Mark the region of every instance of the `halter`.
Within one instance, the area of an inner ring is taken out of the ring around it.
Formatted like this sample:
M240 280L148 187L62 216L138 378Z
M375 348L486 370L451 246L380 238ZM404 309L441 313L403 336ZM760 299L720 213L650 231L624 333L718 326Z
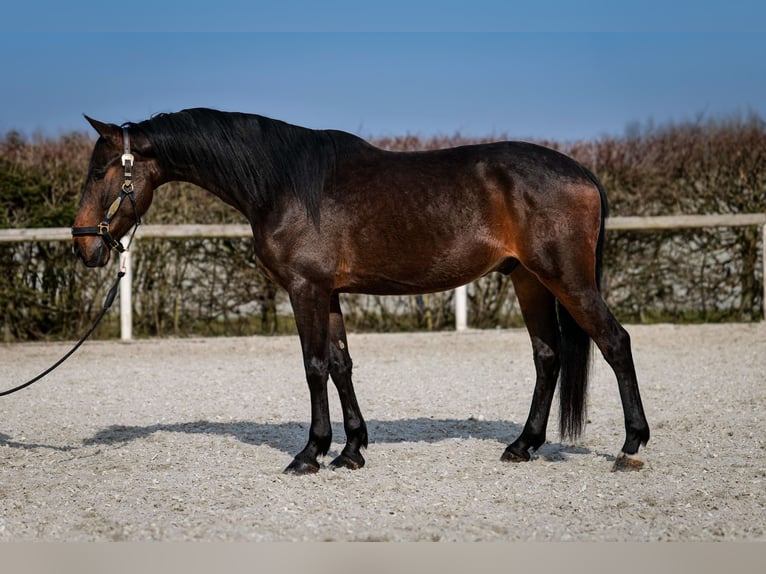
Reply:
M130 245L141 222L135 197L132 179L132 169L134 162L134 157L130 150L130 143L128 127L122 126L124 148L121 160L124 171L123 185L117 197L112 203L108 209L104 220L96 226L72 227L71 232L73 237L84 236L101 236L109 248L115 249L122 254ZM134 214L134 226L126 248L110 234L109 228L111 221L121 206L123 201L127 197L131 200Z
M98 226L90 227L72 227L72 236L101 236L109 247L117 250L121 253L127 251L141 222L133 190L132 177L132 168L134 161L134 157L130 152L130 144L127 126L123 127L123 134L124 152L121 157L122 164L124 169L124 181L119 195L112 203L108 210L105 218ZM119 283L126 273L125 268L121 267L117 274L117 278L108 292L101 310L91 326L74 346L54 364L35 377L24 383L10 389L0 392L0 397L12 394L25 388L40 380L59 366L75 352L88 338L96 328L114 301L118 291ZM126 248L109 233L109 225L112 219L119 209L125 197L129 198L132 204L135 218L134 226Z

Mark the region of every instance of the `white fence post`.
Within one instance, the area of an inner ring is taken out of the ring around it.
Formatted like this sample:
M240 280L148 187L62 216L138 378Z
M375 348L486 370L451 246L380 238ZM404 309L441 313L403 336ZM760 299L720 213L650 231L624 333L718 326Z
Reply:
M120 254L121 260L121 269L124 270L125 274L121 281L120 288L120 332L122 341L128 341L132 340L132 271L131 252L127 250ZM134 240L133 245L136 245Z
M456 331L463 331L467 329L467 285L459 286L455 291L455 325Z

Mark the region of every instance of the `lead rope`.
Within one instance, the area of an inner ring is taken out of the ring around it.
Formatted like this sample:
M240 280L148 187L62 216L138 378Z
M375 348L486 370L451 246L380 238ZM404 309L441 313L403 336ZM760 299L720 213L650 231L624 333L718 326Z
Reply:
M91 326L74 346L63 356L58 361L35 377L24 383L13 388L0 392L0 397L12 394L25 388L40 380L58 367L74 353L88 338L96 328L114 301L116 296L120 281L125 274L125 270L121 267L116 279L109 291L106 298L102 309Z
M73 227L73 235L99 235L106 238L111 247L120 246L116 249L121 253L127 250L131 245L141 221L133 191L132 176L132 169L134 157L130 152L130 145L127 127L123 127L123 134L124 152L121 159L124 170L124 182L120 194L110 207L106 220L97 228L99 232L91 232L91 228L79 228L83 231L77 233ZM66 360L89 338L113 303L121 280L125 275L124 261L120 266L116 280L108 292L101 310L91 326L74 346L67 353L51 366L35 377L24 383L13 388L0 392L0 397L12 394L25 388L40 380L58 367ZM133 208L135 221L132 231L126 246L113 239L108 230L108 226L110 221L120 207L124 197L129 197ZM101 226L106 224L106 232L101 231Z

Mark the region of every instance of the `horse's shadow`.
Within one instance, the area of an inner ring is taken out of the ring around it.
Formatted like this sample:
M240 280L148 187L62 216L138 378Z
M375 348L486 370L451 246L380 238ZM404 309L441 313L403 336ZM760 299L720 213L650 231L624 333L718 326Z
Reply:
M308 432L308 424L298 422L269 423L255 422L216 422L199 420L194 422L160 423L143 426L113 425L97 432L94 436L83 440L83 446L103 445L116 446L147 438L157 433L205 434L232 437L246 444L268 446L288 454L297 452L302 448ZM504 446L520 434L522 427L518 424L501 421L470 419L436 419L420 417L419 418L384 421L373 420L367 422L371 444L418 442L436 443L447 439L466 439L493 440ZM595 454L610 461L614 461L614 456L594 451L587 447L547 442L533 455L549 462L559 462L567 460L567 454ZM61 451L76 450L77 446L59 446L15 441L8 435L0 433L0 446L18 449L34 449L43 448ZM342 440L345 434L342 424L335 423L332 430L336 441Z
M191 434L208 434L233 437L246 444L267 446L292 455L303 447L308 431L308 424L298 422L269 423L251 422L215 422L200 420L195 422L173 423L161 423L145 426L132 426L114 425L97 432L94 436L83 441L83 445L118 445L146 438L156 433L165 432ZM367 422L371 444L418 442L434 443L450 439L466 439L493 440L504 446L521 433L522 427L518 424L501 421L470 419L436 419L421 417L420 418L385 421L372 420ZM566 461L568 454L594 454L588 447L546 442L534 455L550 462ZM335 441L341 441L345 436L343 426L336 422L332 428ZM594 452L599 456L612 461L615 457L604 453Z

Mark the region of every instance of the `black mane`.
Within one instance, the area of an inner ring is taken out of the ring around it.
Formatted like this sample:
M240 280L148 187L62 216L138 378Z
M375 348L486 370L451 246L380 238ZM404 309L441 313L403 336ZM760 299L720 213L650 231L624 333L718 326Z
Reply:
M243 209L245 205L252 205L259 209L271 207L284 192L290 193L304 204L309 214L314 220L318 219L320 199L325 182L332 178L335 164L335 132L311 130L261 116L197 108L166 114L160 114L142 122L130 125L146 135L161 166L168 173L187 176L182 178L198 182L207 182L215 193L223 194L230 203ZM245 201L237 200L244 194Z

